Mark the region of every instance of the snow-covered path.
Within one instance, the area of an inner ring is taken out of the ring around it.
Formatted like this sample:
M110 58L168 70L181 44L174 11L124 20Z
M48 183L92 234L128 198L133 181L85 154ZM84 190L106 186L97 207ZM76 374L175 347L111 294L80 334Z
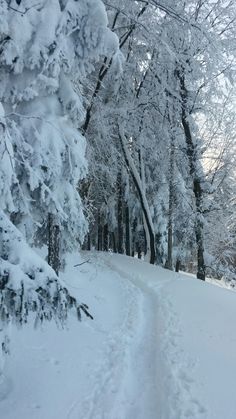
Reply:
M9 387L8 392L0 403L0 419L223 419L236 419L236 401L234 395L236 371L236 333L234 325L236 314L236 293L158 268L137 260L123 256L98 253L68 256L64 278L73 293L88 303L95 321L85 319L81 324L71 315L67 330L58 330L52 322L36 332L30 324L21 331L14 330L12 338L12 355L8 360L5 374L8 378ZM89 259L89 262L75 268L74 265Z
M124 337L123 360L125 363L125 368L118 397L115 401L114 412L113 416L105 416L116 419L120 418L141 419L147 417L151 419L159 417L158 413L160 406L159 402L157 349L158 342L157 315L157 308L155 295L141 282L138 284L133 275L128 274L114 263L112 258L108 259L107 255L103 255L103 260L108 268L120 275L131 295L136 296L128 303L129 311L122 333Z
M145 323L144 330L147 332L141 334L141 340L147 349L146 353L142 359L141 368L139 377L142 377L143 373L147 373L147 382L144 381L144 391L149 392L151 400L155 401L155 407L153 403L153 410L146 414L148 406L148 400L142 399L142 393L140 396L140 405L144 407L144 411L138 409L137 416L121 416L121 418L155 418L157 419L208 418L207 410L201 403L200 398L197 397L198 391L194 392L194 370L197 359L188 354L180 347L178 339L182 336L181 331L181 327L178 321L178 313L174 310L171 297L168 297L168 289L179 276L174 273L162 270L158 272L157 268L127 257L124 266L124 259L118 255L110 258L110 263L106 253L103 258L107 265L140 290L145 299L142 315ZM138 272L133 266L140 263ZM163 275L158 278L159 273ZM138 381L140 386L140 378ZM147 334L147 340L145 334Z
M147 287L135 284L133 277L118 269L107 255L100 255L96 265L101 267L104 273L104 266L110 272L117 277L125 292L125 303L123 313L119 327L107 334L104 344L106 349L103 356L104 360L95 373L96 386L92 394L85 401L76 403L69 413L68 418L99 419L107 418L112 419L141 419L145 418L154 419L160 416L157 413L159 409L158 396L157 366L156 349L158 336L156 327L156 305L155 297Z
M131 419L156 418L159 407L158 399L156 350L158 333L154 326L156 322L156 304L154 296L149 289L135 284L133 276L120 271L113 264L109 255L84 255L85 259L89 258L91 262L78 269L72 269L78 258L69 257L68 262L69 269L65 274L65 279L73 292L79 296L83 295L84 300L89 303L95 318L93 322L86 320L79 325L74 318L70 319L68 330L57 330L53 323L43 326L42 330L34 331L31 325L20 331L15 330L12 339L13 353L7 364L6 375L13 378L12 390L5 399L0 402L0 417L6 419L44 419L76 419Z

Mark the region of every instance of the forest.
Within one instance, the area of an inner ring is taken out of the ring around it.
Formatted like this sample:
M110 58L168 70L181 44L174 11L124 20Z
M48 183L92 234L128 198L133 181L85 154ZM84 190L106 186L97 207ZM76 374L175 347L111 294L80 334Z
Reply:
M75 298L60 278L65 266L66 255L81 249L102 251L134 256L170 270L190 272L203 281L208 277L234 284L236 278L235 157L236 113L235 81L236 69L236 0L106 0L0 0L0 337L3 352L8 352L8 339L6 331L12 322L21 327L33 312L37 323L54 318L60 325L65 323L70 309L75 310L78 317L93 317L87 304ZM46 259L39 254L38 249L46 249Z

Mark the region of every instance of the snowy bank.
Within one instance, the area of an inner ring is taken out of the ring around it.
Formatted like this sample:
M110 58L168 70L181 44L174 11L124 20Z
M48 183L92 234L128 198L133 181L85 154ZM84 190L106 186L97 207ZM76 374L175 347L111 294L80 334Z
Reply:
M205 419L236 419L236 401L234 394L236 371L236 331L234 325L236 314L236 293L194 279L190 276L173 273L125 256L96 253L87 253L68 257L66 270L63 277L71 294L78 295L90 306L94 319L78 323L75 317L70 316L67 329L58 330L54 323L45 324L42 329L35 331L30 324L22 330L13 330L12 353L7 362L5 374L8 380L8 391L0 402L0 417L6 419L180 419L188 418ZM77 267L73 266L86 260L90 261Z

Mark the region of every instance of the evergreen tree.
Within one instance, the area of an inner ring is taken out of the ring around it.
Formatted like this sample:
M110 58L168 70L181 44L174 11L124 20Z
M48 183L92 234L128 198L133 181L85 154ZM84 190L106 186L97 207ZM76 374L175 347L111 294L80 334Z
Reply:
M102 55L111 56L116 52L118 45L117 38L107 27L107 16L102 2L95 0L85 0L78 2L74 0L41 0L36 4L31 0L12 2L1 0L0 5L0 143L1 160L0 175L1 200L0 205L0 326L1 332L11 320L22 325L27 319L30 311L35 311L37 321L54 318L64 323L69 308L75 307L80 318L81 309L89 316L86 305L79 303L71 296L56 275L60 268L60 257L59 252L78 248L78 243L82 241L87 228L80 197L78 191L78 182L86 175L85 140L79 131L84 116L83 99L80 86L80 82L93 67L93 63ZM29 248L34 242L38 245L47 244L49 248L48 260L54 271Z

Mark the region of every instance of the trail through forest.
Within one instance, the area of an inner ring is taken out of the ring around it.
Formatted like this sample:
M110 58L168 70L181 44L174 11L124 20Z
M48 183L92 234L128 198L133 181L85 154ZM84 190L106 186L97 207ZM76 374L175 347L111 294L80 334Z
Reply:
M194 279L189 276L173 273L126 256L90 252L80 256L76 254L68 257L64 278L71 293L83 296L94 316L94 321L88 319L79 324L75 317L70 316L67 328L60 330L52 322L35 331L31 323L21 330L12 329L12 353L7 361L5 375L10 385L0 401L0 417L6 419L180 419L220 419L227 410L227 419L235 419L236 405L233 395L233 384L236 373L236 333L231 326L236 314L235 293ZM218 386L219 373L221 386ZM74 266L86 261L83 265Z

